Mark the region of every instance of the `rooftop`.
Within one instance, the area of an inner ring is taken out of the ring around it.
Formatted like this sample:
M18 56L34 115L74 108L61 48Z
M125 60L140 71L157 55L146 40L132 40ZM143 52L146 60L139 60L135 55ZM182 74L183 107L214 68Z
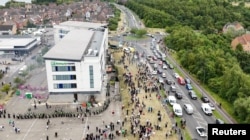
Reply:
M64 36L64 38L53 47L43 56L46 59L51 59L70 60L81 60L85 54L86 57L87 56L98 56L98 53L100 49L104 34L104 32L103 31L93 30L85 30L79 29L81 30L71 30L68 34Z
M36 39L37 38L0 38L0 49L10 49L15 47L16 46L26 46L28 45Z
M63 26L78 27L79 29L79 27L82 28L98 28L102 26L106 26L107 24L96 23L88 22L74 21L67 21L59 24L59 25Z

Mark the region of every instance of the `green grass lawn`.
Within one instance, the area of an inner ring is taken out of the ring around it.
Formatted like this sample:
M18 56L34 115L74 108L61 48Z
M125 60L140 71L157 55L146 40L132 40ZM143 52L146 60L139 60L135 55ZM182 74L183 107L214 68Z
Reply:
M125 40L131 41L142 40L146 39L148 37L146 36L140 37L132 35L127 35L129 36L125 36Z

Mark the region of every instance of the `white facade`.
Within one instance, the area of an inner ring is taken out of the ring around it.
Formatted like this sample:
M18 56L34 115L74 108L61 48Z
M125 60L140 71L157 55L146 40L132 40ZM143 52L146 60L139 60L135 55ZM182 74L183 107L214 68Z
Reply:
M89 31L88 28L83 29L85 22L82 22L80 30L77 26L73 27L69 27L67 32L62 39L60 36L62 34L55 34L56 37L57 35L59 40L53 48L43 56L45 60L47 77L48 85L48 90L50 94L71 93L76 94L80 93L87 94L92 94L101 93L103 87L104 87L103 83L105 72L105 54L108 43L108 29L100 28L103 30L99 30L98 26L92 27L98 30ZM57 26L56 30L58 31L64 28L64 27Z

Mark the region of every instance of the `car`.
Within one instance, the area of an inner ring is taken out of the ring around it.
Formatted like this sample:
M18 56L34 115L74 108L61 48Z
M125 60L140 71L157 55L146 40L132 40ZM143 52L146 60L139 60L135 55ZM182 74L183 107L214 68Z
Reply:
M151 57L153 56L147 55L146 59L149 61L153 58Z
M180 76L179 75L178 73L173 73L173 75L176 79Z
M195 92L193 90L189 90L188 93L191 99L196 100L197 100L197 96Z
M196 130L200 137L207 137L207 133L205 128L203 127L199 127L201 126L197 127L196 126Z
M157 71L152 71L151 73L152 75L156 75L157 73Z
M166 73L163 72L162 75L163 78L166 78Z
M157 59L161 59L161 56L157 53L156 55Z
M156 64L154 64L153 67L155 69L157 69L158 65Z
M202 95L201 100L205 103L209 103L210 102L208 98L209 97L203 96Z
M162 74L162 70L160 69L158 69L157 72L158 74Z
M157 57L155 56L153 56L153 60L156 61L157 59Z
M112 49L118 49L119 47L115 45L109 45L109 48Z
M182 99L183 97L182 93L178 91L175 92L175 97L178 99Z
M188 90L192 90L194 88L190 85L192 84L186 84L186 89Z
M212 110L216 110L215 109L214 103L213 105L210 101L210 103L208 103Z
M177 88L173 85L170 86L170 91L175 93L177 89L175 89Z
M163 69L167 69L168 68L166 64L163 64L162 67Z
M159 83L164 83L164 80L161 78L159 78Z
M170 85L174 82L168 79L166 79L165 82L166 84Z
M153 50L154 48L154 46L150 46L150 49Z
M168 60L166 60L164 61L166 65L169 65L170 64Z
M216 119L215 123L218 124L224 124L224 121L220 119Z
M183 108L186 112L187 114L192 115L194 112L194 110L191 104L185 104L184 103Z
M191 80L189 78L185 78L185 83L187 84L191 84Z
M174 66L171 64L169 64L169 68L172 69L174 69Z
M157 63L161 66L163 63L164 62L160 61Z
M211 108L208 103L202 103L201 106L202 111L207 115L210 116L212 116L213 113Z

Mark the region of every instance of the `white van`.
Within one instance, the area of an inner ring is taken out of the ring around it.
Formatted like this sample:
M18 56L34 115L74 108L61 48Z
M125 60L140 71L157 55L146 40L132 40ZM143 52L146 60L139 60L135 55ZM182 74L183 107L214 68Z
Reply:
M174 104L173 105L173 110L175 115L181 117L182 115L182 109L180 105L181 104L176 103Z
M185 104L184 103L183 108L186 112L186 113L190 115L194 113L194 110L191 104Z
M201 107L204 113L207 115L211 116L212 114L212 110L209 104L207 103L202 103Z
M175 96L168 96L168 100L169 104L173 106L176 102L176 100Z

